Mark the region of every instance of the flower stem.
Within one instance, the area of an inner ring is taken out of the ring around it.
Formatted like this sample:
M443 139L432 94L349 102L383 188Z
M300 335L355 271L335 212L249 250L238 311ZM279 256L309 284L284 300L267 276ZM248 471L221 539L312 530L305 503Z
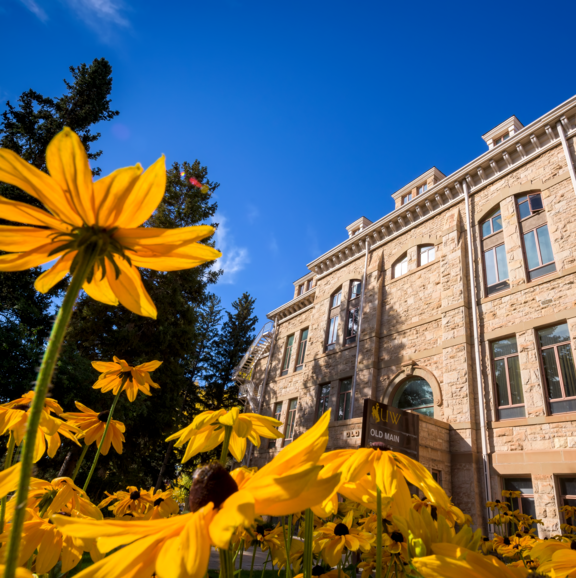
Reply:
M7 446L7 451L5 460L4 465L4 471L10 467L11 467L15 444L15 437L13 433L14 432L10 432L9 439ZM7 498L6 496L1 500L0 511L0 535L4 530L4 526L6 507Z
M254 546L252 558L251 562L249 578L252 578L253 573L253 569L255 560L258 543L255 543ZM240 570L242 570L242 565L240 565Z
M75 480L83 461L89 447L86 443L78 460L74 470L71 478L73 482Z
M270 555L271 551L269 548L267 555L261 574L261 578L264 578L267 565L270 558Z
M312 510L308 508L305 513L305 528L304 543L303 566L303 574L304 578L312 578L313 552L313 540L314 518Z
M229 444L233 428L233 426L225 426L225 434L222 447L221 455L219 460L222 466L226 467L228 452Z
M43 357L35 388L35 394L30 407L23 446L21 461L21 471L16 498L16 503L8 545L4 578L14 578L16 571L30 482L32 471L35 444L40 420L44 408L44 404L67 327L73 311L73 307L81 288L94 264L96 254L96 250L83 254L73 275L52 329L49 341Z
M376 497L377 505L377 511L376 513L377 519L376 552L376 578L381 578L382 574L382 507L381 490L377 484L376 489L377 499Z
M107 433L117 403L124 388L124 385L128 377L123 376L121 385L119 389L114 398L113 403L109 412L103 435L100 442L89 473L86 481L82 490L86 492L86 491L92 476L95 470Z
M233 564L231 560L230 553L227 549L219 548L220 566L220 578L233 578L234 571Z

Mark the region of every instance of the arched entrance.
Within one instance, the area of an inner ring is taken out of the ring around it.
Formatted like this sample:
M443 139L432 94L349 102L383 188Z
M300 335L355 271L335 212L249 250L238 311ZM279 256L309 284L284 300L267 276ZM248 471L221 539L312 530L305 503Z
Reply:
M411 410L430 417L434 417L434 397L432 387L423 377L417 376L411 376L402 381L395 393L393 397L391 405L399 409L406 410Z

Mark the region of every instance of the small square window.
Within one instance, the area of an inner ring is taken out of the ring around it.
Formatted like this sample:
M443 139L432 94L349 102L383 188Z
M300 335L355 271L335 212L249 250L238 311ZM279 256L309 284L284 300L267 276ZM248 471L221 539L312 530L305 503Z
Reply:
M342 294L341 291L334 295L333 294L331 305L332 308L339 306L341 302L341 298Z
M509 139L510 135L509 133L506 133L495 139L494 140L494 146L496 146Z
M412 193L410 193L402 197L402 204L406 204L407 203L411 200L412 200Z
M422 194L428 190L428 186L429 185L425 184L419 187L418 188L418 195Z
M435 246L426 246L424 247L420 247L419 254L420 266L427 264L433 261L435 257Z

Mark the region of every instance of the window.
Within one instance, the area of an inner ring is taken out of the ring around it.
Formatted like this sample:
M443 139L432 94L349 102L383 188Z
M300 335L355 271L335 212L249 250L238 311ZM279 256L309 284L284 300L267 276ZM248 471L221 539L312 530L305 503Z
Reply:
M522 196L517 199L520 220L524 220L524 219L533 215L538 212L543 211L543 205L540 192L535 194L533 194Z
M529 273L529 279L531 280L556 271L553 253L547 225L545 225L528 232L524 234L524 243Z
M497 392L498 413L500 419L508 419L512 418L525 417L525 412L518 351L516 337L511 337L491 343L494 373L494 380Z
M507 133L495 139L494 140L494 146L499 145L510 137L509 133Z
M338 404L337 420L347 420L351 418L350 411L351 411L352 389L352 379L351 378L340 381Z
M431 472L433 478L441 487L442 485L442 472L439 470L432 469Z
M303 294L304 292L304 284L300 284L297 289L297 296L299 296Z
M341 302L341 298L342 294L340 290L339 292L332 296L331 307L335 307L339 306Z
M419 265L421 266L427 264L431 262L435 259L435 246L423 246L419 248Z
M298 352L298 356L297 360L296 371L300 371L303 367L305 354L306 350L308 335L308 327L302 331L300 338L300 342Z
M499 208L485 220L481 224L484 276L486 288L486 294L490 295L510 288L506 251L504 243L504 237L501 212Z
M347 311L347 320L345 340L345 344L348 345L352 344L356 342L359 324L359 320L361 288L361 281L353 280L350 285L349 297Z
M429 185L425 184L419 187L418 188L418 195L419 195L427 191L428 190L428 186Z
M319 386L318 405L317 414L316 419L320 418L329 408L329 401L331 389L331 384L329 383L327 384L323 384Z
M482 237L485 238L490 235L499 231L503 229L502 222L501 211L499 210L486 220L482 222L481 226L482 230Z
M335 316L330 318L328 335L327 350L334 349L337 342L338 321L339 317Z
M505 245L501 244L484 252L484 261L486 277L487 293L489 295L509 288L510 286L508 281L509 277Z
M407 273L408 261L408 259L407 254L404 258L396 263L393 268L393 278L397 278Z
M545 213L540 192L517 197L517 207L524 244L525 261L528 272L528 277L530 281L542 276L556 271L556 267Z
M571 347L571 343L568 325L563 324L538 330L543 368L548 392L550 409L552 414L576 411L576 374Z
M418 377L410 377L400 387L396 393L393 401L392 406L401 409L405 410L409 409L434 418L434 409L433 405L434 401L431 387L425 379Z
M504 478L504 489L508 491L520 491L522 495L518 498L504 498L505 501L511 502L511 510L518 510L523 514L536 518L536 513L533 487L531 478Z
M282 367L282 371L281 375L283 376L288 374L291 356L293 346L294 342L294 335L290 335L287 339L286 349L284 356L284 361Z
M411 200L412 200L412 193L410 193L408 194L403 196L402 199L402 204L405 204Z
M296 417L297 399L289 400L288 410L286 423L285 430L285 434L284 445L286 445L293 441L295 421Z
M274 407L274 414L273 416L276 420L281 421L283 402L277 402ZM269 439L268 442L268 447L269 449L274 448L276 448L276 439Z
M576 507L576 478L574 477L569 478L565 477L559 478L560 500L561 507L567 506L570 507ZM576 515L565 512L563 514L565 523L575 527L576 524Z
M350 299L353 299L360 296L361 292L361 281L352 281L351 286L350 295Z
M313 279L309 279L306 284L306 291L308 291L312 289L313 285Z

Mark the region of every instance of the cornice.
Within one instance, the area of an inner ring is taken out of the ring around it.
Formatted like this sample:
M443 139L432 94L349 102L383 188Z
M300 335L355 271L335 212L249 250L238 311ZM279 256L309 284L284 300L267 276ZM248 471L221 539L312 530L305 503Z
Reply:
M466 180L471 194L475 194L553 147L561 145L556 126L556 122L561 122L567 137L573 137L576 133L572 118L576 110L576 95L554 109L528 125L512 136L504 143L487 151L469 163L448 176L421 195L378 220L355 236L346 240L308 264L307 267L316 274L318 280L334 270L358 258L369 242L371 250L385 244L458 202L463 196L462 182Z
M289 316L299 313L303 309L311 306L314 302L316 287L313 287L307 292L284 304L267 314L267 318L272 320L277 319L280 323Z
M433 167L417 177L410 182L399 190L392 194L392 198L396 200L398 198L409 192L424 181L427 181L430 177L434 176L440 181L445 179L447 177L440 170L435 167Z

